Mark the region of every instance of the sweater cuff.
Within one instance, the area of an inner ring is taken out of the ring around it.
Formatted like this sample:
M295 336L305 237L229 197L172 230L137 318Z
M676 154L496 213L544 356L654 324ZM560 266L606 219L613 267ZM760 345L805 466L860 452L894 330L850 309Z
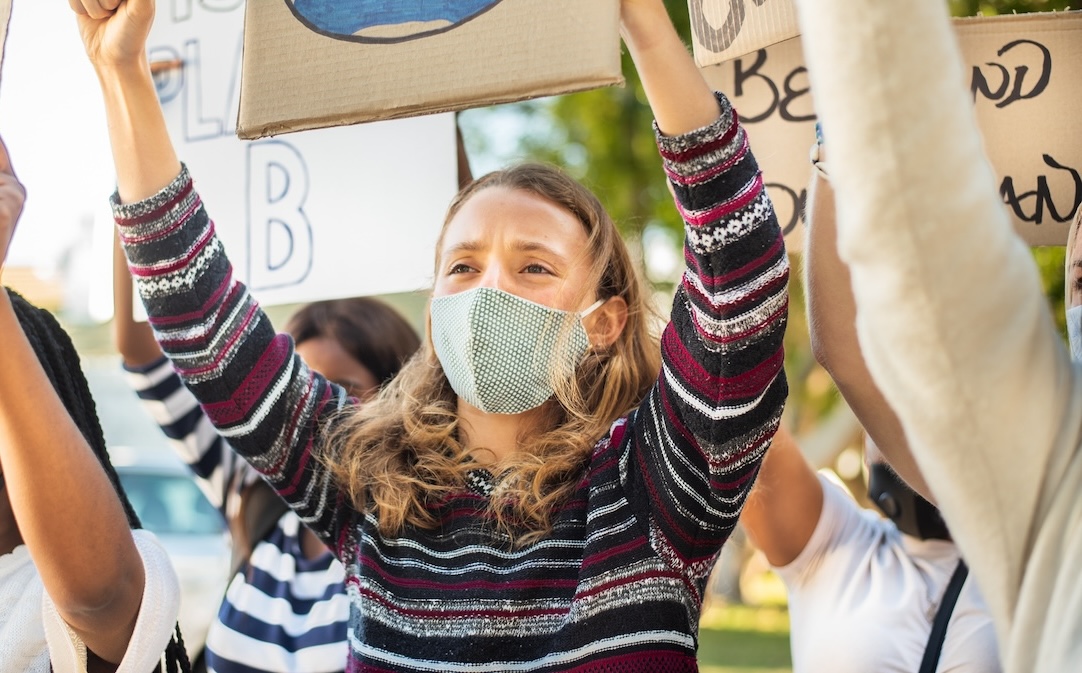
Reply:
M119 190L115 191L110 198L110 202L114 218L119 224L124 224L129 220L143 218L154 213L167 204L173 201L191 185L191 178L186 165L182 163L180 172L171 183L155 194L143 200L125 204L120 201Z
M680 135L672 136L663 135L655 120L653 124L657 144L667 171L672 175L688 177L700 172L704 166L719 164L718 152L722 153L721 164L733 153L732 142L738 129L737 116L728 98L720 92L714 92L719 108L719 117L709 125Z

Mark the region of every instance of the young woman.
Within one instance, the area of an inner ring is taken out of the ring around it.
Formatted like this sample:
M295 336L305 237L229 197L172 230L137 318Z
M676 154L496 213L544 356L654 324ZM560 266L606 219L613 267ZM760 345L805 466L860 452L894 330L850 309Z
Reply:
M216 617L209 630L203 655L206 667L218 673L261 671L277 673L323 673L343 669L346 663L349 604L344 588L345 570L332 553L241 457L237 456L215 429L161 351L148 325L131 319L132 282L121 252L117 249L114 284L116 342L133 387L216 506L230 524L234 548L234 574ZM357 298L309 303L291 317L285 331L294 339L297 354L312 368L360 400L371 398L380 386L390 381L421 344L411 326L391 307L375 299Z
M374 400L354 410L344 391L308 369L270 325L233 274L187 174L169 144L143 52L152 3L132 0L109 7L73 0L87 49L102 82L118 171L115 213L130 266L160 343L220 431L271 483L344 562L351 605L350 671L417 671L696 670L695 647L702 592L710 569L738 514L779 418L787 389L781 367L788 270L781 234L744 134L727 99L710 93L658 0L624 0L623 29L655 113L665 167L686 220L688 269L660 344L650 337L646 294L612 222L590 192L554 169L529 165L489 175L463 190L452 204L437 247L429 338L422 353Z
M170 672L188 664L181 641L172 639L179 606L179 584L164 550L152 535L141 530L109 461L92 399L71 341L50 314L0 286L0 460L0 670L61 673L134 672L156 670L165 651ZM0 276L25 193L11 169L5 148L0 142Z

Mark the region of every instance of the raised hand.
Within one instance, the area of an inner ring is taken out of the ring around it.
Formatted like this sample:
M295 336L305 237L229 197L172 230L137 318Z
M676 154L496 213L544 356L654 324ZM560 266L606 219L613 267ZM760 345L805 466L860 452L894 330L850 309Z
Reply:
M0 275L2 275L4 263L15 228L22 211L26 194L25 189L14 174L6 147L0 139Z
M145 58L146 43L155 13L155 0L69 0L70 6L77 15L79 28L89 60L98 68L142 64Z

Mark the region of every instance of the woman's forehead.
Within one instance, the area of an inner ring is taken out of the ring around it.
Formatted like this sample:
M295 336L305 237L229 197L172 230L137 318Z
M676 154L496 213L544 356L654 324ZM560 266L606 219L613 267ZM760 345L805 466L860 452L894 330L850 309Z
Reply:
M565 256L582 249L588 239L585 227L569 210L534 193L502 187L491 187L480 191L464 203L447 224L442 236L440 254L447 254L455 251L478 252L498 247L521 252L553 253Z

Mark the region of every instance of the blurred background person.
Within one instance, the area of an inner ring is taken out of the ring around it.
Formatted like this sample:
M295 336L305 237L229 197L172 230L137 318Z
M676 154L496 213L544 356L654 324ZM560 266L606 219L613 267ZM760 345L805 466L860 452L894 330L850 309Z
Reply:
M204 652L196 662L214 672L327 673L346 668L349 603L345 594L343 566L274 491L220 436L160 349L148 324L132 319L132 280L119 246L114 251L114 329L116 344L131 384L182 460L187 463L204 492L227 520L233 541L232 578L217 614L208 631ZM287 322L285 331L293 337L298 354L313 368L363 401L392 379L419 347L419 339L409 323L391 307L376 299L354 298L311 303L299 309Z

